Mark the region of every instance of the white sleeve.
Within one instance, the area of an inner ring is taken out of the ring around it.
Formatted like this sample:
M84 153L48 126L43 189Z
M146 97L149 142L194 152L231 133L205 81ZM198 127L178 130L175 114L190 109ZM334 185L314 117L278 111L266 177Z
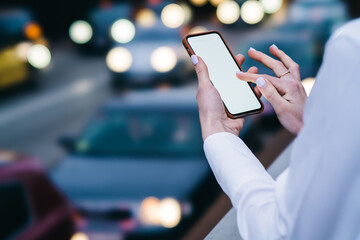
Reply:
M244 239L280 239L286 235L286 228L282 217L281 217L276 198L278 190L276 185L283 186L281 184L277 184L267 172L259 161L248 148L240 138L230 133L223 132L211 135L204 141L204 150L209 163L217 180L224 191L230 198L234 207L237 212L237 222L240 233ZM283 176L278 179L283 179Z

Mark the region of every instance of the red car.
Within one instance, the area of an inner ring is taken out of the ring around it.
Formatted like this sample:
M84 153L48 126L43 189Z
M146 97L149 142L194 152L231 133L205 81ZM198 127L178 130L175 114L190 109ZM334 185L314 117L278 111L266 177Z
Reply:
M0 150L0 239L29 240L50 239L57 240L69 239L75 230L72 218L73 212L73 208L62 194L56 189L48 178L42 166L36 159L26 156Z

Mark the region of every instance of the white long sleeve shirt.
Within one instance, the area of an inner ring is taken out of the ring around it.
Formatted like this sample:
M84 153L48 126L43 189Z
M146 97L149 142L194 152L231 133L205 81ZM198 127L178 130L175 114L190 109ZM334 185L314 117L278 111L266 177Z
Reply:
M272 179L256 158L240 138L229 133L217 133L210 136L204 141L204 148L206 156L217 180L225 192L230 198L237 213L237 225L240 233L244 239L257 240L267 239L334 240L360 240L360 103L359 99L360 91L360 18L347 24L338 30L327 42L323 63L317 76L317 80L307 101L304 114L304 125L293 144L289 168L284 171L276 180Z

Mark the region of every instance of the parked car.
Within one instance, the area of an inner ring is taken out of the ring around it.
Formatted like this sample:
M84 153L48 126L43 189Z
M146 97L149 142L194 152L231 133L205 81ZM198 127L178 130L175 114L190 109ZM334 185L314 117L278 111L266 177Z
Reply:
M135 35L133 39L126 43L118 43L114 42L114 46L108 53L106 59L107 66L113 73L112 83L115 88L120 88L124 86L150 86L157 85L161 83L166 83L171 85L183 83L194 79L192 76L194 72L187 55L181 44L181 39L179 29L171 29L165 26L157 16L156 23L151 27L145 27L135 24Z
M177 239L188 230L220 193L220 189L217 184L203 154L201 133L195 96L196 91L192 89L178 89L129 93L118 99L109 102L96 114L78 137L72 139L66 138L61 141L70 153L54 170L50 175L57 185L80 211L80 217L88 224L82 224L82 231L90 235L97 231L91 228L92 223L100 221L115 225L128 239Z
M0 90L4 90L17 85L27 83L33 83L37 71L45 68L49 65L51 58L51 54L47 46L48 44L43 34L41 26L35 22L30 11L23 9L6 9L4 10L0 10Z
M72 218L73 208L63 195L53 185L47 176L43 168L35 158L29 156L1 150L0 155L0 239L5 239L21 240L25 239L29 240L52 239L57 240L70 239L75 229Z
M108 3L101 4L97 7L91 10L85 19L86 20L77 20L70 26L69 31L70 38L76 43L81 50L88 52L106 52L112 45L113 41L111 33L111 29L113 25L116 21L121 19L125 19L131 22L132 8L131 3L115 3L113 4L108 2Z

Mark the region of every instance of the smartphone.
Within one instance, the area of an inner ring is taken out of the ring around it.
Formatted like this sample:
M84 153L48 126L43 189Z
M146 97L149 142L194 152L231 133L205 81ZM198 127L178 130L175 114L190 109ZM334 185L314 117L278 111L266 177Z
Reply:
M243 69L236 63L234 56L220 33L215 31L201 33L188 35L183 38L183 45L190 56L194 54L201 57L207 65L211 82L218 91L224 104L227 115L231 118L238 118L262 112L264 106L255 93L251 83L239 80L236 76L236 72Z

